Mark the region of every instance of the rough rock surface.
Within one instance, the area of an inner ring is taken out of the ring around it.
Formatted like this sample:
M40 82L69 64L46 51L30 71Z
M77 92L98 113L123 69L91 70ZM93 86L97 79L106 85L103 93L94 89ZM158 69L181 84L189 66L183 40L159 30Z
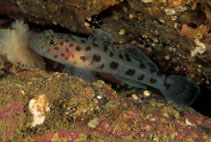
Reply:
M38 17L38 19L43 19L44 21L48 21L53 23L54 25L58 24L67 28L74 32L86 33L88 31L86 28L85 24L85 20L89 18L93 15L97 14L111 6L119 3L121 1L117 0L99 0L101 1L95 0L94 1L88 0L79 0L53 1L48 1L38 0L34 1L22 0L21 1L17 1L17 3L20 9L26 14L30 17Z
M192 142L196 141L203 142L207 142L211 141L211 119L201 115L190 108L182 108L168 102L160 96L152 94L148 97L141 94L136 94L136 97L132 97L128 99L118 95L115 91L101 81L97 81L92 84L81 79L61 73L48 73L36 69L32 70L20 70L15 73L6 74L5 70L1 70L0 77L0 88L1 92L0 103L0 141L12 141L16 140L29 141L95 141L104 141L108 142L119 141L159 141ZM29 110L29 101L40 94L45 95L49 103L50 111L45 113L45 119L44 123L35 127L31 127L33 117Z

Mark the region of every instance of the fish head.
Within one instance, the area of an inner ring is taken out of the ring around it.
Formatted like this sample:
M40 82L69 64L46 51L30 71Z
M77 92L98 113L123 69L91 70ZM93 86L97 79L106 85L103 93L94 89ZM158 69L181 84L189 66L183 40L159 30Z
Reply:
M47 50L53 47L57 44L57 39L52 30L47 30L45 31L44 31L40 33L33 34L30 38L29 43L29 47L34 51L40 55L43 56L45 56L46 51L49 51Z
M71 40L71 36L66 34L56 33L51 30L47 30L33 35L32 35L30 40L29 41L29 45L31 49L41 56L45 57L51 60L64 64L70 61L68 60L73 58L70 58L75 56L76 48L73 42L73 40Z
M63 39L58 38L62 35L59 36L58 33L54 33L53 30L46 30L42 32L32 35L30 40L29 43L30 48L35 51L35 52L41 56L42 56L55 61L58 62L62 62L62 58L59 58L60 53L61 54L63 55L65 50L64 51L64 46L61 45L62 42L63 44ZM59 43L61 44L58 44Z

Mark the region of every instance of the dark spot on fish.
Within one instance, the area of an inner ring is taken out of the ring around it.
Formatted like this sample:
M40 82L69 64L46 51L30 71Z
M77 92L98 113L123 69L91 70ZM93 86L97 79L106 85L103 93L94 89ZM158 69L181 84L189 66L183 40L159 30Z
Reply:
M150 69L151 73L153 73L157 70L154 69Z
M112 57L113 56L113 52L110 52L109 56Z
M139 67L142 68L146 68L145 64L141 63Z
M64 57L64 53L59 54L63 57Z
M142 75L138 77L138 80L143 80L145 76L146 75Z
M54 58L57 58L59 56L55 55L54 54Z
M131 60L128 54L125 54L126 60L129 62L131 62Z
M168 77L167 75L164 81L164 85L166 88L167 91L171 86L171 84L167 84L167 82L166 82Z
M100 65L99 69L103 69L104 68L104 64Z
M118 68L119 64L116 62L112 61L110 64L110 68L115 70L116 69Z
M110 43L112 42L106 41L103 42L104 48L106 45L106 47L112 44Z
M66 50L64 51L69 52L69 49L67 48L64 49Z
M152 84L156 82L157 82L157 80L153 78L150 79L150 83L152 83Z
M157 75L160 77L162 77L162 73L158 72L157 71Z
M148 66L152 67L150 68L154 68L157 67L153 64L155 63L148 62L148 64L147 62Z
M57 47L54 47L55 50L59 50L59 47L55 46Z
M89 47L88 45L86 48L86 51L90 51L91 49L90 45Z
M92 43L94 47L98 47L100 46L96 43L95 42L94 40Z
M132 69L128 69L130 70L126 70L128 71L124 74L131 76L133 76L135 74L136 70Z
M73 58L76 56L73 54L70 56Z
M66 43L70 42L67 38L65 41Z
M119 58L123 59L124 58L122 54L120 52L119 57Z
M70 58L68 57L66 55L65 60L68 60Z
M86 40L82 39L81 38L81 43L86 43Z
M104 46L104 51L105 53L108 49L108 47L106 46Z
M76 46L76 50L79 51L81 50L81 47L80 46Z
M73 43L71 43L70 42L69 47L73 47Z
M93 62L96 61L96 62L100 62L101 58L101 56L99 55L94 54L93 57Z
M62 42L58 43L62 46L65 44Z
M80 59L85 62L86 61L86 57L84 56L80 56Z

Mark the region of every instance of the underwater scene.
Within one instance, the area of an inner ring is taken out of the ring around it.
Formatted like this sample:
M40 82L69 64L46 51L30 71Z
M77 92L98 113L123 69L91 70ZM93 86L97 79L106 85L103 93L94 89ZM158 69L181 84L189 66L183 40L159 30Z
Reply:
M0 137L1 142L31 141L42 142L155 142L211 142L211 0L56 0L0 0Z

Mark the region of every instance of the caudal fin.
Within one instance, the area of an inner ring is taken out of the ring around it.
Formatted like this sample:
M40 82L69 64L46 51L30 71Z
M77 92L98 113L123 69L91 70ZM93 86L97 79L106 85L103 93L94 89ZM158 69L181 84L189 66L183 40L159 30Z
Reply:
M196 99L200 93L200 88L194 81L189 78L175 75L172 75L168 77L165 83L166 85L166 89L160 90L163 95L170 100L180 105L185 106L190 106Z

